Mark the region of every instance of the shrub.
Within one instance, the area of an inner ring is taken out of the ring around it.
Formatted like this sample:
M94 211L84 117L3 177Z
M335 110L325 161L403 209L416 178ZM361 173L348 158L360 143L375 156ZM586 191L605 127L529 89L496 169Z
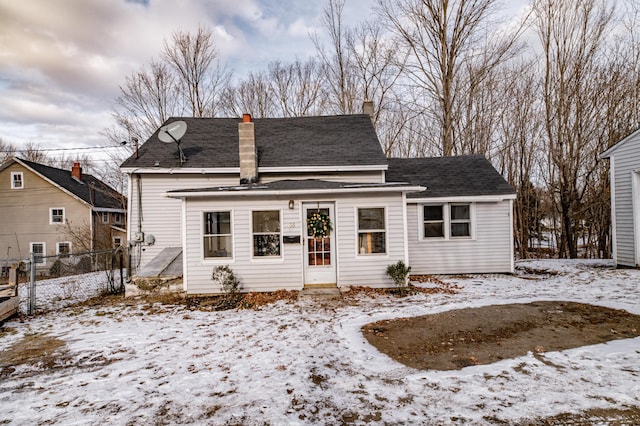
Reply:
M398 288L401 296L405 295L407 288L408 280L408 276L412 268L408 266L402 261L398 261L397 263L393 264L387 266L386 273L393 281Z
M227 265L221 266L216 267L213 271L212 275L212 279L215 284L219 285L223 292L224 293L230 295L238 294L240 287L240 282L233 272L231 268Z

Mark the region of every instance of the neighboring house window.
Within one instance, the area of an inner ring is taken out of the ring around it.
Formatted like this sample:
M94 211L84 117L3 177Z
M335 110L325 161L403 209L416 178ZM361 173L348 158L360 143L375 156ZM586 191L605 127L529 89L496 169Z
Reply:
M114 213L115 219L115 224L123 224L123 216L125 216L121 213Z
M259 257L268 256L280 256L281 252L281 234L280 211L275 210L271 211L252 211L253 243L253 256Z
M446 203L437 205L426 205L422 206L423 231L422 235L424 239L437 238L443 238L447 239L452 238L470 238L472 234L471 204L467 203Z
M459 237L471 237L470 205L468 204L452 204L450 207L450 234L452 238Z
M219 211L217 212L204 212L203 216L204 224L203 228L204 232L203 238L204 258L231 258L233 253L232 248L231 217L231 211Z
M102 223L107 224L105 223L109 223L109 213L107 212L102 212Z
M65 220L64 215L64 208L51 208L50 211L50 224L63 224Z
M71 253L71 243L69 242L59 242L57 243L56 254L59 255L67 255Z
M386 240L385 217L385 208L358 208L357 214L358 222L358 254L379 254L386 253Z
M36 264L44 264L45 262L44 256L46 251L46 247L45 243L30 243L30 252L34 254L34 260Z
M11 175L11 188L14 189L23 189L24 187L23 174L22 172L12 172Z
M443 205L431 205L429 206L423 206L424 234L424 238L440 238L444 237L444 224Z
M114 248L117 248L121 246L122 244L122 238L120 237L113 237L113 242Z

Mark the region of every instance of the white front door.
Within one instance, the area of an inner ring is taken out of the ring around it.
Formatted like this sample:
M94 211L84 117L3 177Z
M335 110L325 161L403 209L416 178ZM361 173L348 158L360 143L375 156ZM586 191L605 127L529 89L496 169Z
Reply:
M305 284L317 285L320 284L336 284L336 267L335 244L335 228L329 232L329 236L319 237L314 237L309 229L309 220L315 214L325 215L329 217L332 225L334 225L334 207L333 203L303 203L303 210L306 232L303 232L305 240L304 249Z

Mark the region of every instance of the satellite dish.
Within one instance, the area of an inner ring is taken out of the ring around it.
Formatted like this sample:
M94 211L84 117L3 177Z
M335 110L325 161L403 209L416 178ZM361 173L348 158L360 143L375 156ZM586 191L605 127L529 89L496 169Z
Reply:
M174 142L177 144L179 152L179 157L181 165L188 160L187 159L184 154L180 145L180 140L186 132L187 128L186 122L180 120L161 127L159 131L158 136L159 140L165 143L170 143Z
M161 142L168 143L174 142L178 143L181 138L183 137L186 132L187 128L186 122L182 121L176 121L161 127L158 136Z

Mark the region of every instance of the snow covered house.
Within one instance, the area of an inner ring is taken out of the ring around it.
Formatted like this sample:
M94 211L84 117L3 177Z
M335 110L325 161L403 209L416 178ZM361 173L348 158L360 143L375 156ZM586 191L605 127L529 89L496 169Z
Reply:
M409 159L386 159L368 114L336 116L252 119L248 114L241 118L171 118L120 166L129 177L129 237L133 244L133 266L138 266L137 276L182 275L187 294L205 294L221 292L211 279L214 267L227 264L243 283L243 291L297 290L313 285L388 287L394 285L385 272L388 265L401 260L412 267L412 274L513 272L512 204L516 193L483 156ZM166 143L172 129L182 130L187 132L173 143Z
M610 180L612 235L613 257L616 265L635 267L640 266L640 129L638 129L601 154L601 158L610 159Z

